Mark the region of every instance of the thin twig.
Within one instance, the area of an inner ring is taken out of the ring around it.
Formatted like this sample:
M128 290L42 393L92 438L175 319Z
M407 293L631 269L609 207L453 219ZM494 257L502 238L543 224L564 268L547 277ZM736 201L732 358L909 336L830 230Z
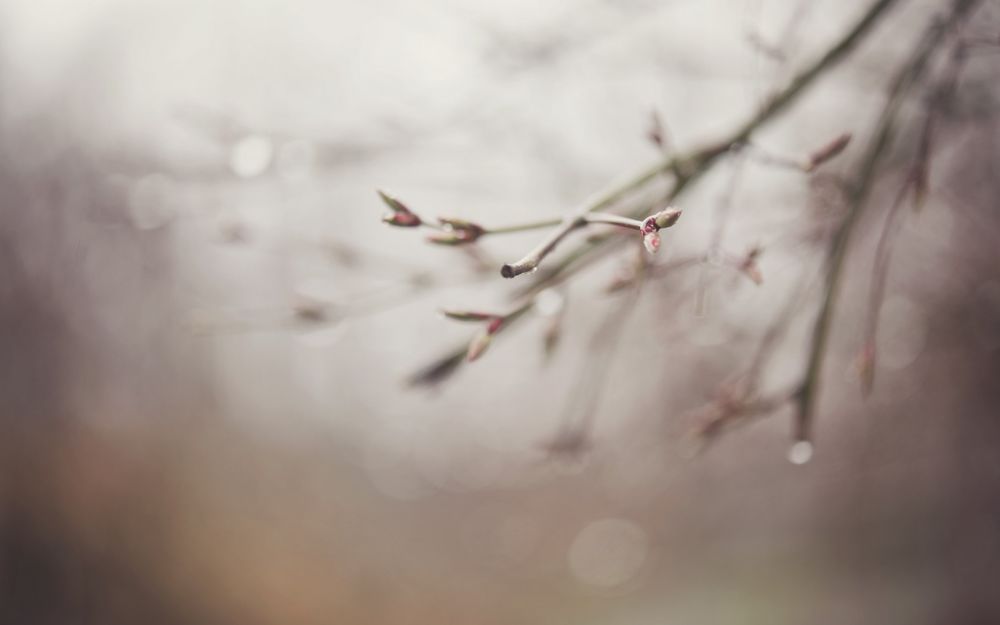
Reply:
M584 360L575 387L580 391L571 394L566 409L564 420L555 436L544 447L551 455L577 456L588 450L597 407L608 384L607 373L612 364L624 330L628 325L627 321L636 309L642 290L643 272L646 266L646 255L640 255L640 267L637 280L632 283L632 287L607 315L593 336L588 351L593 356Z
M641 220L607 213L588 213L567 219L560 228L556 230L546 239L517 263L502 265L501 274L506 278L511 278L521 274L534 271L542 260L557 246L559 242L575 229L588 225L612 225L642 232L645 235L654 235L656 240L650 250L655 251L659 244L659 235L655 232L675 224L680 215L680 211L669 208Z
M583 226L587 223L582 216L575 215L564 220L559 228L555 230L537 246L526 254L521 260L511 264L504 264L501 269L501 275L505 278L512 278L522 274L535 271L542 260L567 236L574 230Z
M559 225L562 221L562 217L556 217L548 219L499 227L488 227L484 228L484 234L499 234L516 233L552 227Z
M926 110L916 154L887 214L876 246L873 277L869 296L865 338L861 356L861 377L863 394L867 395L873 389L877 355L876 343L879 323L879 315L884 298L890 270L894 244L899 230L898 219L906 197L910 194L915 209L920 209L927 193L930 161L937 117L946 104L949 97L953 96L966 57L964 43L959 41L953 50L950 62L940 83L930 89L927 99Z

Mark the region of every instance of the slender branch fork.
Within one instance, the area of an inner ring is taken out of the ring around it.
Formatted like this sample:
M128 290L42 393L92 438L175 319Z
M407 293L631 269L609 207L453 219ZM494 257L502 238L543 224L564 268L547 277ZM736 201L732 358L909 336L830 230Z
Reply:
M639 231L644 235L644 241L651 242L647 247L654 253L659 245L657 231L675 224L680 215L680 211L668 208L641 221L633 218L610 214L596 213L585 213L568 218L540 244L519 261L513 264L504 264L501 269L501 275L507 279L536 270L541 262L565 237L578 228L592 224L601 224L617 226Z

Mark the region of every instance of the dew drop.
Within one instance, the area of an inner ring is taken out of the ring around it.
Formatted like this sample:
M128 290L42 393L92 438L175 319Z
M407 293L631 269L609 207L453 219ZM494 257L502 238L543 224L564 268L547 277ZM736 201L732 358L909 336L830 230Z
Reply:
M790 447L788 454L788 460L793 464L798 465L802 465L810 461L814 452L814 448L811 442L807 441L798 441Z
M559 313L564 306L563 296L551 289L545 289L536 296L536 307L538 311L542 316L549 317L553 316Z

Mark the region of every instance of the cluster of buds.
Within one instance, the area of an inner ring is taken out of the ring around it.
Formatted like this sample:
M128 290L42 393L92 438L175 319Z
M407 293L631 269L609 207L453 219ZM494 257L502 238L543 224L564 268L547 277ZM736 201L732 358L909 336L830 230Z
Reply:
M397 199L379 190L378 193L383 202L389 207L390 211L383 215L382 221L390 225L401 227L408 227L410 228L422 226L423 222L421 218L410 210L407 206Z
M382 218L383 222L394 226L410 228L425 226L439 231L427 237L428 241L435 244L452 246L468 244L477 241L482 235L486 233L486 229L477 224L463 220L450 218L438 218L439 224L426 222L398 199L378 190L379 197L391 209Z
M647 251L652 254L657 252L660 246L661 240L659 232L662 228L667 228L675 224L681 215L681 210L669 206L668 208L648 217L643 220L639 229L643 243Z
M474 242L480 238L485 232L485 229L477 224L463 220L448 218L439 218L438 220L443 227L442 232L428 236L428 241L436 244L445 245L462 245Z
M445 310L442 314L451 319L467 322L479 322L484 324L483 328L470 342L466 355L466 359L471 362L479 358L489 346L493 337L503 326L509 316L489 313L466 311Z

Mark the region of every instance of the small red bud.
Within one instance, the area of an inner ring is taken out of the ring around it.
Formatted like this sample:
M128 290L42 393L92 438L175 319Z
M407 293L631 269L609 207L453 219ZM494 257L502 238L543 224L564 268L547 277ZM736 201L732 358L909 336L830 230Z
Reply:
M422 224L422 220L416 214L409 212L391 212L384 215L383 214L382 221L387 224L399 227L418 227Z
M656 221L655 216L648 216L642 223L640 229L641 234L645 236L645 235L656 232L660 229Z
M452 318L470 321L488 321L488 323L472 340L469 345L466 356L467 360L471 362L479 358L488 347L493 337L501 328L506 320L506 317L481 313L475 313L467 312L450 314L447 310L445 314Z
M489 335L492 335L499 331L505 321L505 317L494 317L487 326L486 331Z
M418 227L422 224L422 220L405 205L397 199L379 190L378 193L383 202L390 208L390 212L385 214L382 219L384 223L395 226L402 227Z
M444 230L440 233L428 236L428 241L440 245L462 245L474 242L485 232L484 228L474 223L462 220L449 218L439 218L439 222L444 226Z
M757 285L763 284L763 276L756 261L762 251L760 247L754 247L749 250L746 256L740 264L739 268L741 272Z
M763 274L754 262L744 263L741 269L744 274L753 282L757 285L761 285L763 282Z
M439 217L438 221L450 230L457 231L463 231L482 232L483 228L477 224L464 220Z
M477 359L483 354L488 347L492 339L492 334L487 331L482 331L473 338L469 345L466 357L469 362L475 361Z
M822 147L810 154L808 161L805 168L807 172L811 172L824 163L832 159L844 151L853 136L849 133L844 133Z
M642 239L646 250L651 254L655 254L659 249L661 242L661 238L658 231L651 231L653 232L644 233Z
M644 219L639 229L642 237L643 243L647 251L652 254L657 252L660 246L661 240L659 232L662 228L666 228L675 224L681 215L681 211L671 207L654 214Z

